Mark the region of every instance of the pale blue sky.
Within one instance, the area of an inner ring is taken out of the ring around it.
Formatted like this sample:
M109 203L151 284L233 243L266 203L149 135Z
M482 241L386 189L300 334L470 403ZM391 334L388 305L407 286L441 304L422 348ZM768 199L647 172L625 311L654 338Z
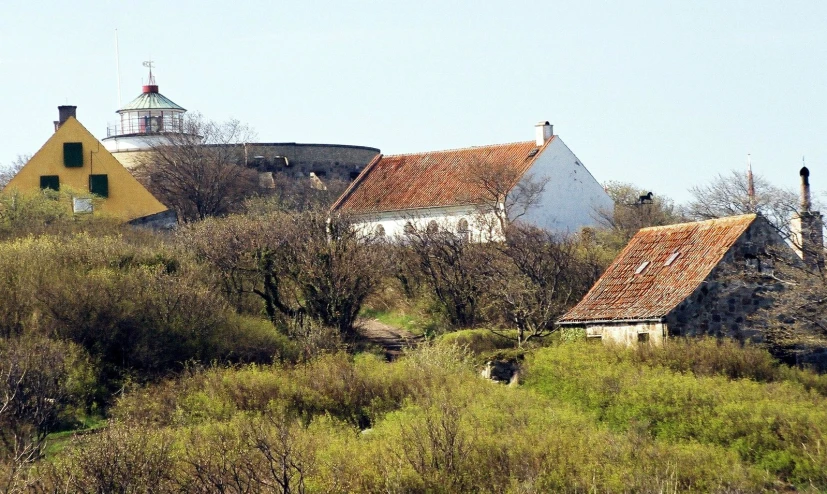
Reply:
M119 30L123 104L138 95L146 75L141 61L153 57L160 91L178 104L217 120L236 118L253 126L261 141L356 144L377 147L387 154L433 150L533 139L534 123L550 119L557 132L599 181L624 180L683 201L690 186L710 181L717 173L745 167L746 154L751 152L754 169L782 186L795 187L802 154L806 156L815 190L827 190L827 27L827 2L819 1L511 1L326 1L282 2L258 1L37 1L7 0L0 11L0 88L4 97L0 121L0 164L7 165L19 154L35 152L50 135L59 104L77 104L79 120L99 138L105 137L106 123L115 121L117 100L114 30Z

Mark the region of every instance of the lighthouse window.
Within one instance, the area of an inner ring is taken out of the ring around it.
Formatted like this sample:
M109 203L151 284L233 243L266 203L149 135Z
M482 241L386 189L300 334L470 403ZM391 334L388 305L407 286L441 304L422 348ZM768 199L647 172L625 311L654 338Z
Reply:
M67 167L83 167L83 147L81 142L66 142L63 144L64 158L64 165Z
M89 188L90 192L99 196L104 197L108 197L109 194L108 189L108 176L104 174L97 175L90 175L89 180Z

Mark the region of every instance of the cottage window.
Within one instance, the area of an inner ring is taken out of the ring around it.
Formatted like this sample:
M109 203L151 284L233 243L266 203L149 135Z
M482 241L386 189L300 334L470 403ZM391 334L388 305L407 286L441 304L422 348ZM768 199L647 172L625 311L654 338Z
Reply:
M635 274L637 275L643 273L643 272L647 267L650 264L649 261L645 261L636 269Z
M89 176L89 190L91 193L105 198L109 196L108 181L108 176L105 174L94 174Z
M49 189L55 191L60 191L60 185L59 176L55 175L45 175L40 177L40 188L44 190Z
M81 142L65 142L63 145L63 155L64 165L67 167L83 167L83 147Z
M664 266L669 266L680 256L680 252L676 252L672 254L671 254L664 264Z
M404 228L404 233L409 234L411 234L415 233L415 229L413 225L410 221L409 221L405 223Z
M73 200L73 212L76 214L89 214L93 212L93 204L91 198L82 198L75 197Z
M384 237L386 233L384 227L380 224L376 226L375 231L375 235L378 237Z
M458 223L458 227L457 230L459 235L465 240L469 240L470 236L470 232L468 222L465 218L461 218Z
M430 233L437 233L439 228L437 222L434 220L432 220L428 223L427 228L427 232Z
M649 333L638 333L638 343L649 343Z

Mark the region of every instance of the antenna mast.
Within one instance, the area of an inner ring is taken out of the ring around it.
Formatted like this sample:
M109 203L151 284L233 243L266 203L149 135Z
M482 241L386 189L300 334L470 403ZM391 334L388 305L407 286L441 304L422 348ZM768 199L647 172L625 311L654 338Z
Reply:
M118 108L120 109L122 105L121 90L121 78L120 71L119 54L119 50L118 31L116 27L115 32L115 40L116 56L117 78Z
M747 173L748 189L748 194L749 208L750 212L755 212L756 208L755 192L753 174L751 164L751 155L749 154L747 155L748 167Z

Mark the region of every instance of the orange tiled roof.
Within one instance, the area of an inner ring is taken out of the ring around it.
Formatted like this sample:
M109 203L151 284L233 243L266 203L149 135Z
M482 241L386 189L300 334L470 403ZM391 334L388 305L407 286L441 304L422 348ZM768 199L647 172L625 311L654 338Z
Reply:
M737 240L756 219L755 213L704 221L641 229L633 238L582 300L559 320L561 324L591 321L609 321L655 319L664 317L699 286ZM680 254L669 266L665 265L674 252ZM650 262L638 275L636 271L646 261Z
M469 168L483 165L489 169L502 171L504 176L515 178L512 188L522 175L529 169L536 158L554 137L540 147L533 141L411 154L377 156L362 172L331 208L332 209L360 214L479 203L479 198L485 196L483 189L469 174Z

